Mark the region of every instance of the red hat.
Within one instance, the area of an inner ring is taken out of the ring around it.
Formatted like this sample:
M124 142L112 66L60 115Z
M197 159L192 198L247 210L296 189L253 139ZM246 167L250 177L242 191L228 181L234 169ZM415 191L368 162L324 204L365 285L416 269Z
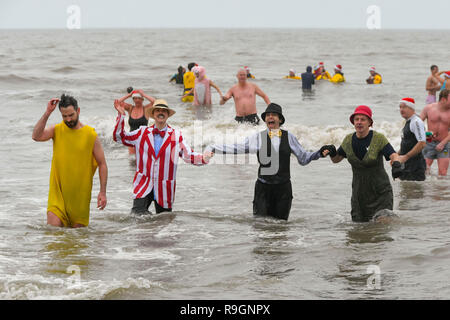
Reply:
M132 98L138 97L139 98L143 99L143 97L137 90L133 90L131 94L132 94Z
M350 117L350 121L353 125L354 124L354 120L353 120L355 115L360 114L367 116L373 124L372 113L372 111L369 107L364 105L359 105L361 106L356 107L353 114ZM371 125L372 127L372 124Z
M338 65L335 65L335 69L339 70L337 71L342 71L342 66L340 64L336 64Z
M444 75L446 78L450 78L450 71L448 71L444 73Z
M399 103L399 104L403 104L402 103L409 107L413 109L415 109L415 100L412 98L406 97L408 98L403 98Z

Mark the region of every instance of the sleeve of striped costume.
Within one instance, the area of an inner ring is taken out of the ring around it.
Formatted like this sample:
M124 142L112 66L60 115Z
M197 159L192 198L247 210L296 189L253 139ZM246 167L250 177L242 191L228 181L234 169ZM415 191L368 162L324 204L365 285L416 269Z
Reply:
M210 146L211 151L215 153L230 154L247 154L249 153L256 154L259 149L260 144L259 141L260 134L257 133L249 137L246 137L243 143L229 144L220 145L216 144Z
M303 166L309 164L312 160L316 160L320 158L320 151L313 152L309 152L304 149L299 142L295 136L289 132L288 135L289 141L289 145L293 154L295 155L297 159L299 164Z
M204 160L204 159L202 154L195 152L191 148L184 140L181 134L180 133L179 140L179 145L181 150L180 151L179 156L187 163L200 166L208 163Z
M125 115L123 115L119 113L117 119L116 118L116 123L113 134L113 140L116 142L121 143L126 146L133 147L137 142L137 141L141 134L141 130L139 129L136 130L128 133L124 131L124 123Z

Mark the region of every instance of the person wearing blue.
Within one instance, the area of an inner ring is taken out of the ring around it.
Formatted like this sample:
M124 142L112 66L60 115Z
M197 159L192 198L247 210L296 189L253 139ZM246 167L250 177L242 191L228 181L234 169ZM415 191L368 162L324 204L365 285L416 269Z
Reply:
M312 72L312 67L307 65L306 72L301 74L302 83L302 87L303 91L311 91L312 89L312 85L315 84L315 78L313 73Z

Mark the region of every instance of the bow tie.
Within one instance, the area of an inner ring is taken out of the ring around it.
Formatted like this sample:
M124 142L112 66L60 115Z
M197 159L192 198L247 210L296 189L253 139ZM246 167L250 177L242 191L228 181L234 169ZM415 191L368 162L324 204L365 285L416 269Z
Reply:
M155 135L159 134L162 138L163 138L165 134L165 131L161 131L163 130L160 131L158 128L154 128L152 132L154 136Z
M270 138L274 137L275 136L281 137L282 135L282 134L281 130L279 130L275 132L271 131L268 132Z

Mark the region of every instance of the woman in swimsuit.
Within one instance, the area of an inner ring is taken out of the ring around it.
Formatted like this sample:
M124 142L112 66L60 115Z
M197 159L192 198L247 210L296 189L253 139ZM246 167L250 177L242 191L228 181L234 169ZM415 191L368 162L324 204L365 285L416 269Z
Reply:
M146 110L152 106L156 98L145 94L141 89L137 90L133 90L130 86L127 90L128 94L121 98L117 100L121 105L128 113L129 117L128 122L131 131L137 130L141 126L148 126L148 117L146 114ZM131 97L133 100L134 105L126 103L125 100ZM135 150L134 147L129 147L129 154L135 154ZM151 102L144 106L144 98Z

